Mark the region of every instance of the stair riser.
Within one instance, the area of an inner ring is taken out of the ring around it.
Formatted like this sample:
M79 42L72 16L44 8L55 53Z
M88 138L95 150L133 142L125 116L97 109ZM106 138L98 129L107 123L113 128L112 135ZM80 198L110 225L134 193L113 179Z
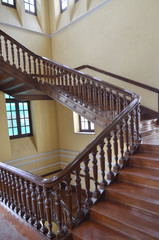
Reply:
M78 235L72 234L72 240L84 240L84 239L79 237Z
M133 240L140 239L148 240L153 239L158 239L154 237L153 237L146 233L127 225L115 219L111 218L111 216L103 215L95 211L93 211L91 210L90 214L90 218L94 220L99 223L114 229L115 230L128 236L128 239L135 239Z
M139 208L150 213L150 212L155 215L158 214L159 214L159 208L157 204L148 202L142 199L137 198L133 198L133 197L128 195L119 193L114 191L112 191L109 189L107 189L107 193L106 195L108 199L111 199L115 201L118 201L124 204L133 206L135 208Z
M156 169L158 168L159 170L159 161L157 160L142 159L140 158L133 158L131 159L130 160L130 166L133 166L143 168L141 167L146 168L152 168Z
M134 175L123 173L125 174L121 173L119 175L119 181L124 182L133 183L151 187L154 187L159 189L159 180L152 179L144 177Z
M139 148L139 152L146 153L155 153L153 154L158 153L159 153L159 146L157 145L153 145L141 144Z

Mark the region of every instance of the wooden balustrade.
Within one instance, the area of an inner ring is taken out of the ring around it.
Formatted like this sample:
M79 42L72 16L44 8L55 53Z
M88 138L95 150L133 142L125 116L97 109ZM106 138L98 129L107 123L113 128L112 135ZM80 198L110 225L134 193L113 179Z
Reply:
M139 125L139 118L140 112L139 108L140 98L134 94L90 76L42 57L38 56L26 48L6 34L0 30L0 59L11 65L26 75L31 76L33 80L38 80L39 85L43 84L56 90L76 103L80 104L83 108L84 113L87 109L104 117L113 116L114 120L63 170L57 174L54 178L48 179L43 179L0 162L0 198L3 203L7 205L24 219L32 224L33 227L51 239L55 238L60 239L67 235L72 228L80 223L83 218L88 212L92 204L101 198L107 185L110 184L120 169L125 163L130 155L134 152L140 142Z

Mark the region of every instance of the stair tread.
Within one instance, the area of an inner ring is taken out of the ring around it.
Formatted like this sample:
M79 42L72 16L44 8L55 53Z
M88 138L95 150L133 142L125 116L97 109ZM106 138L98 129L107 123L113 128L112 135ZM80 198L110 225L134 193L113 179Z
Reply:
M127 183L123 183L117 182L119 183L112 184L108 189L107 187L107 191L117 191L119 193L131 196L133 198L137 198L142 199L151 203L157 204L159 207L159 191L158 189L154 189L150 187L146 186L135 185L133 184Z
M131 239L121 234L105 226L103 226L103 225L91 220L88 220L83 223L77 228L72 231L73 239L76 239L74 236L78 236L77 240L78 239L85 240L126 240Z
M97 212L97 214L100 214L104 216L108 216L108 217L126 225L139 231L144 232L153 236L158 236L159 234L159 221L156 221L156 217L153 217L155 216L148 214L150 215L145 214L144 212L133 207L129 206L116 202L112 200L106 200L98 203L92 207L91 212Z
M154 161L152 160L159 161L159 154L157 153L152 153L154 154L150 153L144 153L140 152L142 153L137 153L129 158L131 159L138 158L145 159L145 158Z
M128 167L126 168L121 171L120 170L120 174L125 174L123 173L129 174L136 175L153 179L159 180L159 168L157 171L156 169L144 168L130 167Z

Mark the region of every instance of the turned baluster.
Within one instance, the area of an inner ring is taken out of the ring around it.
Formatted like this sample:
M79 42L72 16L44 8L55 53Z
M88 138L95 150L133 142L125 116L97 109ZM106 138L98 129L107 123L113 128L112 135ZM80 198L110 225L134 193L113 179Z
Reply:
M77 74L73 73L73 92L75 102L77 98L77 90L76 79L76 75Z
M10 63L9 62L9 58L8 51L8 44L7 40L8 42L7 37L4 37L5 45L6 58L6 62Z
M53 67L50 63L50 84L53 85Z
M25 56L25 52L22 48L23 61L23 70L26 74L26 61Z
M28 221L32 224L34 224L35 220L34 222L32 207L31 197L30 184L30 183L27 179L25 183L26 187L26 192L27 206L29 214L29 220Z
M14 203L12 207L12 210L13 208L15 212L18 213L19 209L17 196L16 189L15 177L14 174L11 174L11 181L12 185L11 183L12 187L13 197Z
M18 45L16 46L17 50L17 54L18 64L18 69L21 70L20 56L20 49Z
M51 212L51 208L50 193L50 189L45 188L44 192L45 196L45 209L48 225L48 232L47 237L48 235L49 239L53 239L51 238L55 237L55 235L53 231L52 230L52 223Z
M120 113L122 108L121 105L121 97L119 93L118 96L118 115Z
M57 81L57 86L60 87L60 71L59 67L56 67L56 71Z
M80 82L81 77L79 75L77 76L78 82L78 102L81 103L81 80Z
M31 56L28 51L28 60L29 72L31 75ZM35 57L33 57L34 71L35 77L37 77L36 74L36 68L35 65L36 67L36 62L34 61L36 61Z
M81 199L82 192L81 191L81 185L80 170L81 170L80 166L76 166L78 167L75 169L75 184L76 196L78 209L77 210L76 218L80 218L80 217L82 214L81 208L82 204Z
M0 59L3 59L2 52L2 45L1 34L0 36Z
M45 61L43 59L43 69L44 79L44 83L42 84L46 84L46 70Z
M121 120L120 124L119 129L120 127L119 131L120 139L120 154L121 152L120 160L119 161L122 166L125 162L124 153L124 144L123 129L123 123Z
M141 140L139 130L140 115L140 105L139 103L135 109L136 113L136 142L137 144L141 143Z
M41 67L40 58L38 58L38 64L39 76L40 79L39 82L42 83L41 74Z
M6 170L3 170L4 182L5 198L5 204L9 203L9 195L8 186L6 174Z
M33 208L34 212L35 222L34 224L38 230L39 229L41 228L41 224L40 224L38 212L37 207L37 201L36 188L36 184L34 183L32 183L32 191L31 195Z
M107 114L108 104L107 93L106 86L103 90L103 109L106 116Z
M65 95L68 96L69 92L68 78L68 75L66 69L64 73L65 75Z
M15 66L15 62L14 51L14 45L12 41L11 44L11 48L12 62L12 66Z
M95 148L92 153L93 159L92 164L93 162L93 173L94 181L95 189L93 193L93 197L97 199L99 198L100 193L98 189L98 172L97 157L97 151L98 153L97 148Z
M71 183L71 179L70 174L65 180L66 187L65 188L66 204L68 208L68 223L67 223L69 228L72 229L72 189L70 183Z
M38 186L38 203L40 214L40 220L42 224L40 231L44 234L46 234L48 231L47 227L45 225L45 218L44 209L45 211L44 207L44 203L43 194L44 196L43 192L43 188L40 186Z
M112 180L114 175L112 171L112 150L111 139L111 135L110 134L106 137L107 141L107 152L108 166L109 171L108 171L107 175L107 179L111 181Z
M113 141L114 151L115 161L115 165L113 167L114 172L118 172L118 171L120 167L118 163L118 140L117 133L117 129L115 126L115 129L113 131Z
M11 207L12 207L13 201L13 196L11 184L10 174L7 170L6 175L8 183L8 195L9 197L8 202L8 206Z
M102 95L101 84L98 84L98 111L101 115L102 107Z
M45 81L49 84L50 75L49 72L49 62L47 62L46 65L46 80L48 81Z
M16 187L17 197L18 197L19 211L18 213L22 218L23 214L23 209L21 195L21 189L20 185L19 178L18 176L15 176Z
M53 85L56 86L56 67L57 66L53 65Z
M62 224L62 214L61 207L61 203L60 199L61 201L60 191L59 184L56 184L53 189L53 190L55 194L54 197L55 195L55 209L57 224L58 228L57 235L57 239L61 239L63 237Z
M130 156L129 143L129 125L128 124L129 118L128 115L125 119L125 139L126 147L125 156L128 157Z
M71 99L72 97L72 74L73 73L69 72L69 95Z
M84 174L85 172L84 177L85 181L86 193L86 197L85 204L84 202L85 207L90 207L92 203L91 197L90 186L90 177L89 168L88 164L89 166L89 160L90 162L89 156L87 156L84 161L84 166L85 164L84 170Z
M104 140L103 139L99 145L100 149L99 156L100 154L100 164L101 168L102 180L100 184L100 189L104 190L106 185L107 185L107 183L105 179L105 154L103 149L105 144Z
M89 79L87 82L87 91L88 105L88 109L92 109L92 105L91 92L91 83Z
M23 178L20 179L21 191L21 195L23 204L24 212L23 218L26 220L28 220L29 216L28 218L27 204L26 199L26 194L25 189L26 191L25 187L24 180Z
M86 90L85 79L86 78L82 77L82 104L85 108L87 104L86 103Z
M3 183L4 185L3 178L3 173L1 167L0 169L0 199L3 203L4 195L4 188Z
M61 86L62 92L64 89L64 71L65 70L61 69Z
M97 113L97 100L96 87L95 83L93 81L92 87L93 91L92 95L93 93L93 112Z
M133 153L135 149L134 138L134 112L132 111L130 115L130 122L131 136L131 144L130 149L131 153Z

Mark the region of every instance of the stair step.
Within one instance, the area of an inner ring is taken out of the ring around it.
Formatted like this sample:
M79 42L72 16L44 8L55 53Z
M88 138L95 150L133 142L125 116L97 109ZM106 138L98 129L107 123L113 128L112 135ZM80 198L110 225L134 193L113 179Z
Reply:
M138 184L155 188L159 189L159 168L158 170L142 168L128 167L130 168L126 168L120 171L119 176L119 180L122 182L128 182Z
M90 214L90 218L111 228L111 227L117 231L119 232L130 237L127 239L142 239L146 240L153 239L158 239L159 235L159 224L153 216L149 216L144 214L144 212L138 210L132 207L121 204L113 201L106 200L98 203L91 208Z
M157 145L142 144L141 144L139 148L139 152L146 153L157 154L158 153L159 155L159 146Z
M136 166L144 168L150 168L159 169L159 154L142 153L138 153L133 156L131 156L129 162L130 162L130 166Z
M113 230L94 221L88 220L83 223L77 228L72 231L72 234L73 240L129 240L131 239L127 237L114 230Z
M125 204L133 206L133 207L142 209L147 212L149 213L153 213L154 215L158 215L159 213L159 190L157 189L152 188L128 183L122 183L118 182L120 183L116 183L112 184L108 189L107 187L106 194L107 198L110 199L117 201L122 202Z

